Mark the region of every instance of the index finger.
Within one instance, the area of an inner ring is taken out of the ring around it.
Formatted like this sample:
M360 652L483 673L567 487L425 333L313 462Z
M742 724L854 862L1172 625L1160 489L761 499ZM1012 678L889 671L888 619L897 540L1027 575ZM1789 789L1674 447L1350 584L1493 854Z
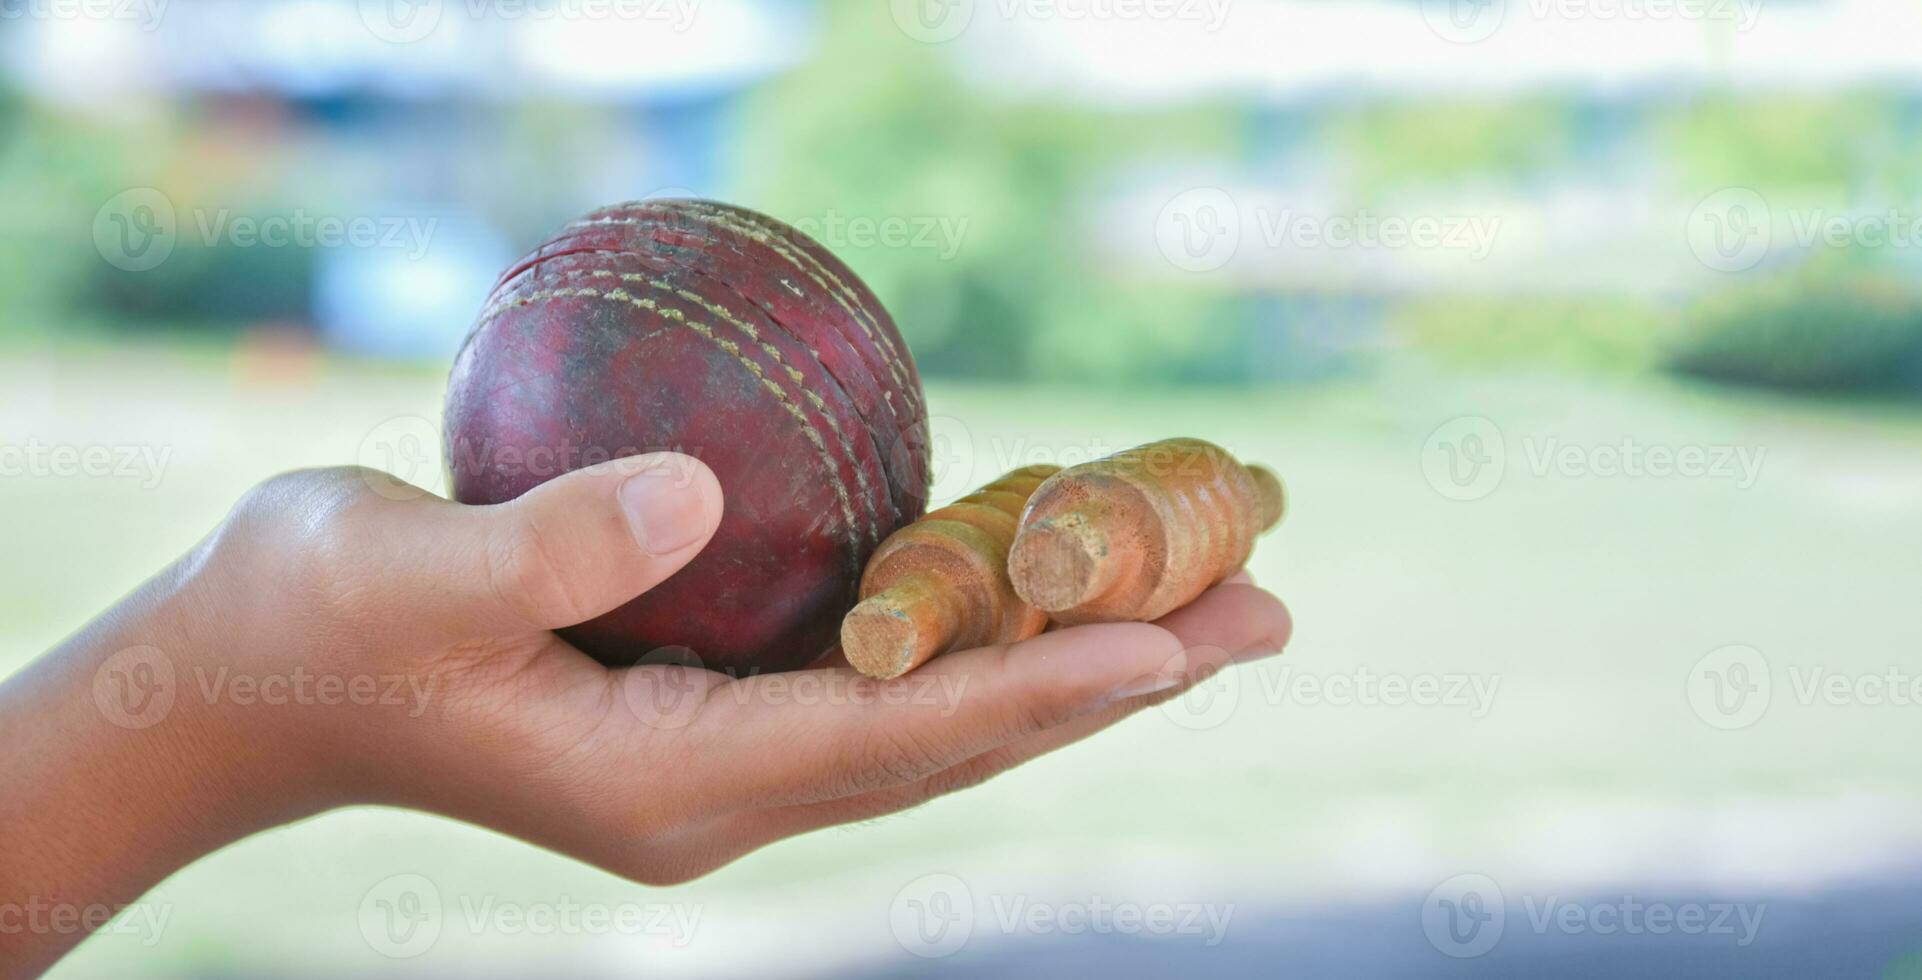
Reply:
M1181 636L1156 623L1118 623L1071 627L1012 644L950 653L903 677L881 682L842 670L808 672L822 688L843 694L806 703L790 696L775 704L755 689L794 682L799 675L771 675L743 680L737 694L700 718L717 739L743 739L761 753L775 747L788 758L780 765L749 766L717 775L711 786L717 808L766 807L815 802L872 792L921 779L1009 742L1055 727L1118 702L1177 687L1222 666L1233 654L1285 639L1287 613L1276 598L1251 586L1225 586L1190 615Z

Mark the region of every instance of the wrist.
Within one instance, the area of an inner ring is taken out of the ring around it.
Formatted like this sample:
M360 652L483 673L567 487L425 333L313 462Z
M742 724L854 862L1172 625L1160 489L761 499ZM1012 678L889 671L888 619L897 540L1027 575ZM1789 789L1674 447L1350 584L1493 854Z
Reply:
M326 809L324 794L295 783L300 770L271 733L254 730L244 717L202 697L195 679L222 641L186 624L220 621L218 616L182 614L199 602L191 574L177 566L151 581L73 637L0 687L0 780L24 790L0 802L0 870L1 901L127 904L186 863L254 832ZM46 940L57 954L80 937L55 937Z

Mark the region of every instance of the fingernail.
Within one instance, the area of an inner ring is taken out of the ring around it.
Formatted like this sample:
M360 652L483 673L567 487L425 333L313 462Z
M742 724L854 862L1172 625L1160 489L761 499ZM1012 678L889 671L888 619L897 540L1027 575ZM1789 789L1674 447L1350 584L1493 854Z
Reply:
M1283 652L1281 647L1276 645L1262 645L1241 651L1233 656L1230 661L1230 665L1239 665L1278 655Z
M1183 683L1186 678L1187 655L1184 651L1171 658L1159 671L1133 679L1110 692L1108 701L1116 702L1149 695L1168 690Z
M706 501L701 487L674 466L662 463L634 475L620 485L618 497L635 539L644 551L655 556L667 555L692 545L707 534L712 523L706 512Z
M1179 674L1171 675L1156 674L1137 679L1111 692L1108 701L1117 702L1145 696L1168 690L1182 683L1183 678Z

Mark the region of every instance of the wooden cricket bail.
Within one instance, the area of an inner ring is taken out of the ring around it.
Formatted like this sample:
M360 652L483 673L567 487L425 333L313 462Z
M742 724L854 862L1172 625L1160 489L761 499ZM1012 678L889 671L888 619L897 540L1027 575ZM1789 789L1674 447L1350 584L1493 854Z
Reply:
M866 676L884 679L900 676L917 665L954 646L968 625L963 623L966 600L941 576L914 573L860 602L843 621L841 635L843 650L851 665Z
M1107 465L1114 457L1065 470L1042 485L1030 500L1009 553L1009 577L1020 597L1061 623L1072 625L1084 621L1075 615L1080 612L1141 603L1154 582L1147 566L1158 563L1166 548L1162 538L1163 522L1152 517L1154 502L1126 473Z
M1010 577L1019 595L1066 626L1094 622L1156 619L1191 600L1245 563L1257 535L1282 519L1286 497L1279 478L1266 468L1244 466L1219 447L1201 440L1181 438L1152 443L1062 471L1037 490L1027 507L1009 557Z
M1112 501L1085 500L1079 504L1022 525L1009 555L1010 577L1018 593L1029 603L1049 614L1074 609L1107 595L1138 569L1143 559L1142 541L1125 515L1126 508L1116 507Z
M1246 468L1255 484L1256 492L1260 501L1260 530L1264 532L1272 529L1285 517L1286 505L1286 489L1278 475L1267 467L1257 464L1248 464Z
M954 649L1022 639L1039 633L1047 625L1045 616L1022 601L1008 580L1006 563L1020 511L1031 493L1059 467L1037 466L1020 469L896 532L883 542L868 565L861 586L862 599L842 622L842 648L851 665L871 678L895 678L932 658Z

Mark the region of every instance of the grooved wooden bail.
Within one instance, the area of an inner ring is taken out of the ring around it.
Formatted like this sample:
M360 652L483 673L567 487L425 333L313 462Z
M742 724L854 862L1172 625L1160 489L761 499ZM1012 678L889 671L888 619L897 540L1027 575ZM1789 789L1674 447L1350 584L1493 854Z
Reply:
M1256 536L1278 523L1286 510L1285 492L1278 476L1264 467L1243 465L1218 446L1198 439L1177 438L1153 443L1064 470L1047 480L1031 497L1009 556L1009 575L1017 594L1062 624L1155 619L1185 604L1238 569L1250 556Z
M1261 503L1260 512L1260 528L1264 531L1270 530L1277 525L1285 514L1285 488L1277 475L1267 467L1251 463L1246 467L1255 481Z
M1031 604L1047 612L1074 608L1101 595L1113 587L1139 553L1129 548L1123 555L1103 530L1100 514L1073 509L1021 528L1018 539L1027 590L1020 592Z
M844 618L841 630L842 647L851 665L867 676L885 679L901 675L931 658L954 649L1023 639L1040 633L1047 618L1018 597L1007 575L1007 557L1021 509L1038 486L1060 468L1052 466L1032 466L1017 470L894 533L882 543L868 565L861 584L862 601Z
M878 678L897 677L949 647L962 627L962 617L956 607L963 601L939 575L909 574L897 583L861 601L842 622L842 644L850 663L863 673Z

